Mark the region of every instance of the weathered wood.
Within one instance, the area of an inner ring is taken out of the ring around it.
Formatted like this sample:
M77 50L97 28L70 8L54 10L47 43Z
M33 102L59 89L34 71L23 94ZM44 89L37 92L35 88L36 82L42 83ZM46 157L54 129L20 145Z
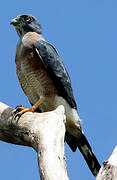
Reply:
M108 160L109 161L105 161L103 164L103 165L100 170L96 179L97 180L117 180L117 146L116 146L112 154Z
M11 113L13 109L6 105L2 103L0 103L0 140L10 143L28 146L33 147L38 153L38 162L39 166L40 176L42 180L68 180L64 155L64 146L65 124L64 126L65 119L64 108L63 106L59 106L56 110L50 112L42 113L34 113L28 112L21 116L19 120L14 120L12 116L11 117Z

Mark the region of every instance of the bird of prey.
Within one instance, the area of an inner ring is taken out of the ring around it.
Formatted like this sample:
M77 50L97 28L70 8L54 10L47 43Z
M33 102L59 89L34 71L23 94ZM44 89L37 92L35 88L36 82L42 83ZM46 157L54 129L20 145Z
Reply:
M65 108L66 118L66 131L65 140L72 150L72 151L76 151L77 147L78 147L89 167L94 176L96 176L100 168L100 165L93 152L89 144L87 139L84 134L81 127L81 122L78 113L78 111L71 84L71 81L68 73L62 60L54 46L45 40L42 34L42 31L40 23L34 16L25 14L24 15L20 15L13 19L12 19L11 23L15 28L20 38L17 45L15 61L16 65L16 69L19 81L22 88L24 92L28 98L32 106L33 107L26 108L19 106L16 111L18 116L19 116L28 111L32 111L45 112L53 110L59 105L63 104Z

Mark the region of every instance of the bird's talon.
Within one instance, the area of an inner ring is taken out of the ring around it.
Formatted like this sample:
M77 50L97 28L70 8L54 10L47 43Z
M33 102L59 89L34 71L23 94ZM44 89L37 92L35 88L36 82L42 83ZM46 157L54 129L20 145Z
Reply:
M20 105L16 106L16 108L11 112L11 116L12 115L14 120L16 120L17 116L18 118L19 119L22 114L21 112L22 112L24 108L23 109L22 105Z
M17 113L14 117L14 119L17 123L20 117Z
M16 106L16 108L14 110L16 113L22 111L24 109L22 105L20 105Z
M12 112L11 114L14 120L16 120L18 116L18 119L19 119L21 115L18 113L16 113Z

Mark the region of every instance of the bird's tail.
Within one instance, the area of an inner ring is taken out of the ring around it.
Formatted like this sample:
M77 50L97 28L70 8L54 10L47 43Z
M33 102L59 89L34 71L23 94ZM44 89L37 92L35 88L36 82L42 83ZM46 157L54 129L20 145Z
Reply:
M81 133L79 137L77 138L68 133L66 133L65 139L68 144L72 150L72 151L76 151L77 146L78 147L83 156L86 161L89 168L94 176L98 176L97 175L101 166L100 165L96 157L93 152L89 143L87 139L81 130Z

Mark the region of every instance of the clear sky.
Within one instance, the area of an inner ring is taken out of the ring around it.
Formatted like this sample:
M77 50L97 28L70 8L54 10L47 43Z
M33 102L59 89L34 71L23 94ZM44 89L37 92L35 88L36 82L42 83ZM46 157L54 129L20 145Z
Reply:
M0 76L1 87L0 90L0 101L14 107L20 104L27 106L29 105L27 98L23 93L20 87L16 74L15 63L14 61L16 45L18 37L14 29L10 24L10 20L17 15L28 13L37 17L42 24L44 37L56 47L62 58L67 68L71 78L75 97L79 108L79 113L82 120L82 127L95 153L101 164L105 160L107 160L117 143L116 138L117 140L117 0L74 0L70 1L66 0L53 0L49 1L45 0L42 1L38 0L29 1L25 0L18 1L14 0L11 1L6 0L1 1L0 12L0 37L1 41ZM20 180L24 179L33 180L39 179L37 160L37 155L33 149L28 147L18 146L1 142L0 143L0 179ZM92 180L94 179L79 151L72 153L68 146L66 146L66 158L68 174L71 180Z

